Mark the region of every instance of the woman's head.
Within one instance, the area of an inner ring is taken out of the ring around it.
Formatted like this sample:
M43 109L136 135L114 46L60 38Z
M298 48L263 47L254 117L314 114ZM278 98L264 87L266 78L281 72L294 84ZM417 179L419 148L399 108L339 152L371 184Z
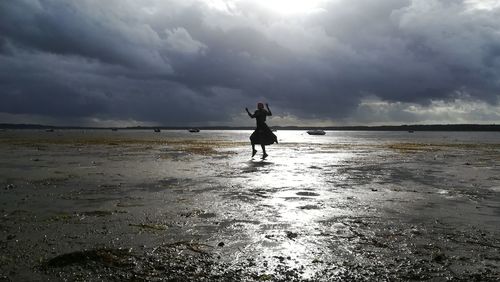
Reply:
M260 109L264 109L264 104L260 102L257 104L257 108Z

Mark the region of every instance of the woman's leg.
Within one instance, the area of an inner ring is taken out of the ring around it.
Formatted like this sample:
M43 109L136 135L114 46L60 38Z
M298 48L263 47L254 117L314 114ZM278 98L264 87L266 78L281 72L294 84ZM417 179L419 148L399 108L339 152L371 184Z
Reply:
M262 149L263 153L262 159L264 159L268 156L265 149L265 145L261 144Z
M252 147L252 157L254 157L257 152L257 150L255 150L255 144L252 143L251 145Z

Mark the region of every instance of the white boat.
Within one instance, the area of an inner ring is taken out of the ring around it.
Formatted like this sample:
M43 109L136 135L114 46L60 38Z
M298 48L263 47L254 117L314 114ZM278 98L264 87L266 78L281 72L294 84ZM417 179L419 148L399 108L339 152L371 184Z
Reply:
M325 131L321 130L310 130L306 132L310 135L324 135L326 134Z

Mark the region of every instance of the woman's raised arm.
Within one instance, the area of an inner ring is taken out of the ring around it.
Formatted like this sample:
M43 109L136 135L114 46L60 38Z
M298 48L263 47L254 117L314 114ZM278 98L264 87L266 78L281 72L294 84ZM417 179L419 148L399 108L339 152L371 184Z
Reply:
M272 113L270 109L269 108L268 104L266 102L265 106L266 104L267 111L269 116L272 116Z
M245 108L246 111L249 116L249 117L254 118L255 116L249 112L248 108Z

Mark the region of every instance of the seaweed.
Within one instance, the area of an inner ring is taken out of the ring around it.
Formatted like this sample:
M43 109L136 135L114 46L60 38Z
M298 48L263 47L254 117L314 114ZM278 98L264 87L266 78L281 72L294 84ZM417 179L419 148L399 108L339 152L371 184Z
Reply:
M129 224L129 226L138 227L139 227L143 229L162 230L166 230L169 228L166 225L162 224Z
M113 249L103 248L101 249L94 249L90 250L78 251L60 255L53 258L44 263L43 266L50 267L63 267L76 264L81 265L86 265L90 263L98 263L106 266L121 267L125 267L134 265L135 264L131 261L134 257L130 249Z

